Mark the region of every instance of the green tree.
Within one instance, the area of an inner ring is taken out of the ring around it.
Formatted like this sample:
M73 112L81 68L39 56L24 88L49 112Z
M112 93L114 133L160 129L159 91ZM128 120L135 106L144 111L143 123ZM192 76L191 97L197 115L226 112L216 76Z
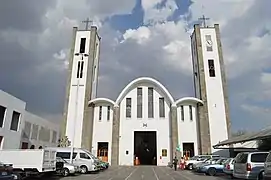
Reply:
M65 136L63 137L62 138L58 140L58 147L69 147L71 144L71 140L70 142L67 136Z
M257 141L258 149L262 151L270 151L271 149L271 138L266 138L268 139L259 140Z

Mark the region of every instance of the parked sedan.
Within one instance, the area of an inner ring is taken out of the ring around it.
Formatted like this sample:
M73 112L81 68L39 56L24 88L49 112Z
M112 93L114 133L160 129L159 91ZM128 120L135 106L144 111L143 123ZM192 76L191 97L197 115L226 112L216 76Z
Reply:
M216 162L220 159L222 158L219 157L214 157L216 158L206 159L204 162L196 164L193 165L193 169L195 169L196 173L201 167L211 164L216 164Z
M223 158L219 159L215 164L210 164L203 166L199 168L198 172L205 173L207 175L214 176L218 173L223 173L223 170L225 162L229 159L227 158Z
M224 165L223 172L226 174L231 176L232 178L233 176L234 165L235 159L233 158L231 158L227 160Z

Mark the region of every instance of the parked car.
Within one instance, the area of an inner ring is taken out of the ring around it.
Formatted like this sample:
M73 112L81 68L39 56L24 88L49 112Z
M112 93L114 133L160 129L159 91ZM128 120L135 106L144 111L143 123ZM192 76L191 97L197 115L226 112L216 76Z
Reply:
M244 179L263 179L264 173L264 164L268 155L268 152L242 152L237 155L235 159L233 175L235 178Z
M230 176L233 177L233 172L235 159L233 158L231 158L227 160L224 165L223 171L225 174Z
M62 172L61 174L66 177L66 176L73 175L80 172L80 167L78 166L74 166L76 165L71 164L62 158L58 157L57 158L57 162L59 162L63 163Z
M200 163L194 164L193 165L193 169L199 169L197 168L210 164L212 164L217 163L215 162L222 158L218 157L215 157L213 158L207 159Z
M201 167L197 170L197 172L204 173L207 175L214 176L218 173L223 173L224 163L229 159L227 158L222 158L217 161L215 162L217 163L205 165Z
M264 180L271 180L271 151L270 151L266 159L264 166Z
M219 157L219 155L198 155L196 156L195 156L191 158L187 161L186 162L185 168L191 170L193 169L193 164L197 164L202 162L206 160L207 159L209 159L215 157Z
M1 162L0 163L0 180L10 180L17 179L17 176L13 174L13 171L12 173L13 169L12 164L5 164Z
M74 148L73 155L73 159L74 163L73 164L80 167L82 173L84 174L88 172L96 172L100 170L98 158L97 158L90 153L90 152L85 149L79 148ZM56 157L61 157L61 158L67 161L70 161L71 152L71 148L69 146L68 148L58 147L52 148L54 147L50 147L50 149L53 149L57 151Z

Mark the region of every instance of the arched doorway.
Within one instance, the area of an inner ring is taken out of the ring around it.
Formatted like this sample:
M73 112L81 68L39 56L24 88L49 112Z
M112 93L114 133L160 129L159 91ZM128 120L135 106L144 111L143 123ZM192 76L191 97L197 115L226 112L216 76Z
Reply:
M31 145L30 149L35 149L35 145Z

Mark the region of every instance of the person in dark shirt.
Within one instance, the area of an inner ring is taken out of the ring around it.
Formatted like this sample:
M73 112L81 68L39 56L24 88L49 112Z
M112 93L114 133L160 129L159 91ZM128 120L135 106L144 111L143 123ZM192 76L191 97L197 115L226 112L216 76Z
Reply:
M175 157L173 160L173 165L176 172L177 168L178 160L176 156Z

